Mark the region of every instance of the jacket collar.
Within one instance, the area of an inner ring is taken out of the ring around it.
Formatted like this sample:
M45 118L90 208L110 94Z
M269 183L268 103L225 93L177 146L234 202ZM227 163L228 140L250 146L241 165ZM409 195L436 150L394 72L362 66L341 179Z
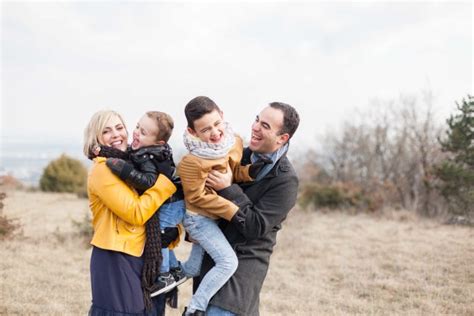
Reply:
M99 156L98 156L94 158L93 157L93 161L98 163L105 162L107 158Z
M139 149L131 151L130 154L132 158L136 158L145 155L152 155L156 157L160 161L162 161L172 159L172 150L168 143L163 145L153 145L145 147L143 147Z

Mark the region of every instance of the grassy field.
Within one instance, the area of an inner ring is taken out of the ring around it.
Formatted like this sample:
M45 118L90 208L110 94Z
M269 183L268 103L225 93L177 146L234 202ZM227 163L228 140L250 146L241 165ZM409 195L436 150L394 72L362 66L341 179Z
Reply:
M349 215L342 213L320 213L295 210L290 214L279 236L267 278L261 294L261 315L342 315L351 314L374 315L474 315L474 228L447 226L432 221L419 219L407 213L396 213L392 216L375 217L364 215ZM0 315L86 315L90 304L89 261L91 251L77 236L72 220L81 221L88 211L87 200L77 198L73 195L14 191L8 193L5 203L4 214L18 219L23 224L23 234L12 240L0 242ZM191 285L188 281L180 287L180 309L167 311L167 315L180 315L190 296ZM190 248L186 242L177 251L179 257L184 259Z

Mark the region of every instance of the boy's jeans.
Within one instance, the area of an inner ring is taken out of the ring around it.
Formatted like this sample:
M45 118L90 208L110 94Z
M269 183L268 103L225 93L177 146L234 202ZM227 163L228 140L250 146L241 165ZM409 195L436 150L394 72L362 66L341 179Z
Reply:
M179 200L175 202L162 204L159 210L160 225L160 229L164 229L166 227L174 227L178 224L182 222L185 212L185 204L184 200ZM170 267L178 267L179 264L175 256L174 251L170 250L167 248L162 248L162 264L160 270L161 273L170 271Z
M233 274L237 268L238 263L237 256L218 226L216 221L201 215L196 215L186 212L184 217L183 224L192 239L200 244L193 244L191 253L188 259L183 265L184 272L189 276L197 276L200 272L204 251L208 253L214 261L215 265L205 276L201 281L199 287L192 297L190 304L188 306L188 310L197 310L206 311L209 301L212 297L225 283Z
M206 313L207 316L237 316L233 312L226 310L214 305L209 305L207 310Z

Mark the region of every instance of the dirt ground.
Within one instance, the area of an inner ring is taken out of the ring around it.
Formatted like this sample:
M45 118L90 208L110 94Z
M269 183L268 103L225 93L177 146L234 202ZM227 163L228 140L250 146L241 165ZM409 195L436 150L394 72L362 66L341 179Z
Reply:
M474 228L443 225L431 220L421 219L402 212L389 216L349 215L341 212L325 213L295 209L290 214L279 235L265 284L261 294L260 315L345 315L349 314L378 315L441 315L474 315ZM81 222L88 211L87 201L68 194L50 194L35 192L9 191L3 213L21 223L23 232L12 240L0 241L0 315L86 315L90 304L90 292L89 269L90 249L77 235L78 228L73 225L73 221ZM180 306L178 310L167 309L167 315L180 315L190 296L191 281L180 286ZM177 252L179 258L185 259L190 249L189 244L183 242Z

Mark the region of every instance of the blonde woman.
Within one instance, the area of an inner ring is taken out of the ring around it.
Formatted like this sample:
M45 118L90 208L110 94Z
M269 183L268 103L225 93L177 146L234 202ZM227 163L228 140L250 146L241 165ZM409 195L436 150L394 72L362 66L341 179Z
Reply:
M96 155L98 146L112 147L126 153L128 134L123 118L115 111L99 111L93 115L84 133L84 154L94 161L88 176L88 191L89 203L92 213L93 237L91 242L93 246L90 267L91 275L92 305L88 314L94 316L137 315L163 315L165 311L156 309L149 311L145 311L141 279L143 260L142 256L146 239L145 230L145 223L166 200L176 191L176 187L170 180L173 170L170 162L165 161L158 166L160 174L154 185L139 196L136 192L114 175L106 165L106 159Z

